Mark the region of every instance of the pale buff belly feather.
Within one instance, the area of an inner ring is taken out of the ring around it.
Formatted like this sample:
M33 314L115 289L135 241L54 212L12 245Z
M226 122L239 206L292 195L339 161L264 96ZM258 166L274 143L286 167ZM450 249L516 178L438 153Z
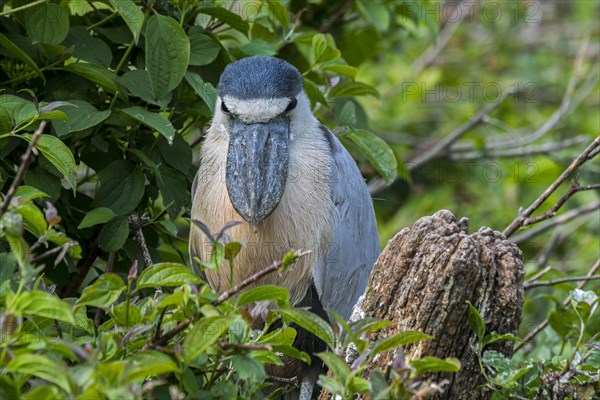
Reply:
M292 304L299 302L312 282L311 271L319 257L327 251L333 235L332 216L334 206L331 200L329 187L331 158L326 140L317 128L303 134L310 136L310 140L291 140L289 150L290 156L286 186L279 205L268 218L253 227L237 214L230 201L225 182L226 157L228 144L225 136L216 132L210 132L202 151L200 173L192 215L207 225L212 232L216 233L229 221L244 222L226 232L231 240L241 242L244 246L234 262L233 275L233 284L238 283L259 270L282 258L289 250L312 250L310 254L303 257L286 272L269 274L252 286L272 284L288 288ZM192 226L190 234L191 252L207 263L212 246L197 227ZM207 280L218 293L230 288L230 268L226 260L219 270L206 270Z

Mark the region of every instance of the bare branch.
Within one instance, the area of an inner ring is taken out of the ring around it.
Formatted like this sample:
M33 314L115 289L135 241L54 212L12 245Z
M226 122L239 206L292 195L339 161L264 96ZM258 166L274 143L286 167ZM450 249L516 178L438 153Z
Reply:
M600 201L597 201L567 212L566 212L546 223L524 232L511 238L510 241L514 243L519 244L531 239L557 226L562 225L572 220L586 215L596 211L600 208Z
M512 149L494 149L490 147L487 147L480 151L472 151L466 152L458 151L456 153L452 147L452 153L449 154L449 159L456 161L468 161L479 160L485 158L509 158L524 157L541 154L549 154L575 146L579 145L588 140L588 136L584 135L576 136L576 137L554 142L545 143L534 147L523 147Z
M581 281L585 283L592 280L596 280L600 279L600 275L595 275L591 276L586 276L572 277L560 278L552 280L544 281L535 281L528 283L524 283L524 289L527 290L532 289L538 287L546 287L568 282L574 282Z
M532 218L528 218L523 222L523 226L531 225L553 217L554 217L559 210L566 201L576 193L581 191L594 190L600 189L600 184L596 184L581 186L578 183L578 178L576 178L569 189L552 207L552 208L541 215Z
M515 92L513 87L505 90L497 101L488 105L482 109L464 124L460 126L444 138L440 140L432 147L408 162L407 166L409 170L415 169L437 157L444 155L449 147L465 134L476 126L484 122L485 118L499 106L502 104L507 97Z
M515 352L519 350L529 342L536 336L545 328L550 324L548 318L539 324L522 339L524 340L515 347ZM600 268L600 259L599 257L588 273L586 277L593 277ZM568 296L562 303L563 307L568 306L571 300L571 296ZM587 281L587 280L579 283L577 287L579 289L583 288Z
M131 228L133 229L137 243L146 267L152 266L153 262L148 249L142 229L143 225L148 222L148 217L144 215L141 218L136 215L132 215L128 217L128 222Z
M230 349L237 350L246 350L250 351L259 350L264 350L271 351L272 347L269 345L254 343L238 344L223 342L219 342L218 345L221 349L226 350Z
M35 264L53 255L58 253L62 253L67 252L69 248L77 245L77 242L68 242L63 245L53 248L47 251L35 256L30 261ZM54 264L57 265L61 258L59 256Z
M446 25L442 29L439 33L436 39L435 44L426 49L424 53L419 56L412 64L412 72L414 76L418 75L435 60L452 37L455 32L460 25L464 17L469 14L467 9L463 8L462 2L456 6Z
M34 153L34 149L42 134L47 124L47 121L42 121L37 129L32 136L31 140L24 155L22 157L22 161L12 182L9 188L2 204L0 207L0 216L4 214L8 208L18 186L21 182Z
M282 265L282 261L276 261L268 267L263 269L248 277L238 284L237 284L231 289L222 293L216 300L211 303L214 305L222 304L221 303L230 298L239 292L244 288L255 282L262 277L278 270Z
M519 228L523 226L525 222L548 198L566 179L584 163L589 160L588 156L592 151L600 145L600 135L566 168L566 169L530 206L524 211L520 213L502 233L508 238Z
M244 288L253 283L264 276L274 272L282 266L282 261L277 261L269 266L248 277L228 291L224 292L216 299L211 304L214 306L221 304ZM195 318L189 318L180 322L173 328L160 336L160 323L153 339L147 342L145 349L160 347L165 345L168 341L187 328L191 323L195 321ZM297 252L297 256L301 256L306 254L306 252ZM162 322L162 318L161 316L160 322Z
M551 270L552 270L552 267L548 266L547 266L537 273L531 278L524 283L524 287L526 287L532 283L536 281L541 277Z

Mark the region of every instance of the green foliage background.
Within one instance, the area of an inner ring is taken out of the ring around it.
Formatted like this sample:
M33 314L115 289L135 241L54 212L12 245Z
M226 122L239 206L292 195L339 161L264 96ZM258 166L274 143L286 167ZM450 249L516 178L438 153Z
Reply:
M305 87L318 117L334 130L355 157L367 181L380 188L374 197L383 245L400 229L444 207L469 219L473 230L485 225L501 231L557 177L586 144L598 135L599 114L597 1L539 3L534 1L476 2L450 37L448 25L455 17L448 1L132 1L14 1L2 2L0 26L0 191L6 196L30 141L43 120L48 123L36 146L38 150L0 223L0 307L2 327L0 392L4 397L86 398L167 396L170 391L196 398L251 398L267 381L263 364L280 363L276 352L306 360L290 343L295 333L289 321L309 328L336 349L353 340L372 357L385 346L361 342L360 333L382 327L377 322L354 324L336 335L325 323L289 306L286 293L273 289L255 293L246 303L223 301L188 270L187 237L191 182L203 133L213 112L218 76L230 61L252 55L275 55L295 64L305 77ZM487 380L500 399L516 393L527 398L544 389L544 376L561 371L584 397L598 387L599 354L591 345L600 330L593 291L576 295L571 308L560 305L577 283L566 283L528 291L521 336L548 317L551 326L509 360L491 352L479 352L493 372ZM599 256L599 220L597 211L521 244L529 277L548 265L544 279L584 275ZM369 382L361 378L363 365L351 370L336 356L322 355L335 377L320 382L331 391L349 397L356 393L370 393L375 398L402 398L422 389L419 364L412 365L410 375L378 375ZM415 169L410 161L512 87L516 89L483 123L468 132L451 152ZM251 330L252 317L242 307L258 299L277 302L267 321L284 320L284 327L272 333ZM130 215L145 217L142 229L154 266L145 266ZM545 124L566 99L570 101L559 122L532 143L522 144ZM158 347L145 345L186 320L190 329ZM598 200L598 191L580 192L563 207L569 210ZM580 171L581 182L598 183L600 172L597 158ZM437 360L432 369L456 370L454 360ZM430 62L421 63L436 44L441 50ZM512 142L512 147L493 149L494 140ZM216 262L231 254L232 245L215 255ZM545 211L567 189L566 185L544 207ZM576 56L587 39L587 56ZM586 287L598 293L598 285L591 281ZM569 141L557 150L539 151ZM575 368L586 373L565 375Z

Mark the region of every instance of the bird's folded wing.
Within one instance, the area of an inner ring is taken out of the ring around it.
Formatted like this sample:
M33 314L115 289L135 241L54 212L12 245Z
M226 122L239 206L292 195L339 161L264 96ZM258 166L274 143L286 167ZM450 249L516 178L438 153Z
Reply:
M313 277L323 307L333 309L344 318L348 319L355 303L364 292L370 273L379 253L379 241L376 221L371 198L363 178L354 160L340 142L330 130L322 126L323 133L329 141L334 162L331 179L331 194L335 207L333 240L329 247L329 251L321 256L313 271Z

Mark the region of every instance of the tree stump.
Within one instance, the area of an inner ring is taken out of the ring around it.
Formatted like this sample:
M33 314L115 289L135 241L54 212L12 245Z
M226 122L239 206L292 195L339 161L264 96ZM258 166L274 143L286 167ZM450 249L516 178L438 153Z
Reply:
M468 234L468 222L465 218L457 222L456 217L448 210L441 210L432 216L419 219L413 226L402 230L391 239L377 261L371 274L362 307L365 316L379 318L395 322L395 324L377 333L373 340L405 331L421 331L435 338L404 347L406 362L429 355L441 358L453 357L460 360L462 367L458 373L437 373L427 376L434 382L449 381L442 392L433 395L427 399L486 399L490 395L478 387L484 383L476 353L477 337L468 324L469 302L477 309L485 321L487 333L516 333L520 322L524 296L522 255L517 246L507 241L502 234L486 227L471 235ZM398 354L398 350L392 350L377 357L366 373L375 368L389 366ZM513 342L499 342L491 348L508 356L512 355Z

